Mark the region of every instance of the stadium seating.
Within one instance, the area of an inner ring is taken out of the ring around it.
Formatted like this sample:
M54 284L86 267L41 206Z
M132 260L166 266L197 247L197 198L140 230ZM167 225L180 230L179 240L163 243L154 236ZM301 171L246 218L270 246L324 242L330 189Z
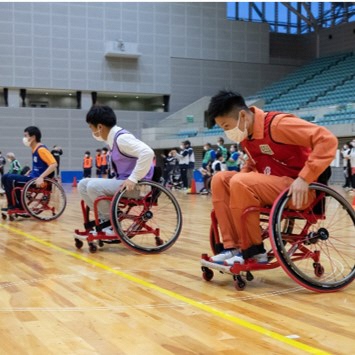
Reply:
M355 67L355 57L352 53L341 55L339 55L317 60L294 73L292 80L286 78L283 85L289 84L288 89L285 89L283 93L279 94L267 99L264 110L276 110L293 111L301 108L321 106L336 104L340 102L347 102L355 97L350 95L355 83L353 67ZM298 81L295 86L295 75Z

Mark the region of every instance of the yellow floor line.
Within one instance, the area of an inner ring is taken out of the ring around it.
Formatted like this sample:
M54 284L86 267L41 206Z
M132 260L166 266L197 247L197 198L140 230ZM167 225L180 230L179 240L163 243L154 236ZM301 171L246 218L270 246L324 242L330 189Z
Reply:
M125 279L163 294L211 314L218 317L231 322L240 326L276 340L311 354L324 355L330 355L330 353L302 343L293 339L288 338L282 335L234 316L228 314L224 312L200 302L184 296L180 294L161 287L139 278L118 270L116 270L104 264L77 253L67 250L49 242L45 241L19 229L0 223L0 227L4 228L12 232L25 237L40 244L85 262L91 265L117 275Z

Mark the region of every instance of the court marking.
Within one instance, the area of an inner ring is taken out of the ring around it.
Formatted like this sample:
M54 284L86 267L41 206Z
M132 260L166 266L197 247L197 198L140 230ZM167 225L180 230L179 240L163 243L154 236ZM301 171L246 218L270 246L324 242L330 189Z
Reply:
M276 332L267 329L263 327L224 312L200 302L177 293L161 287L132 275L130 275L122 271L113 268L102 263L58 246L50 242L41 239L31 234L10 226L0 223L0 227L27 238L35 242L87 263L91 265L119 276L127 280L150 289L184 303L223 319L231 322L242 327L253 331L301 350L311 354L324 355L330 355L330 353L289 338Z

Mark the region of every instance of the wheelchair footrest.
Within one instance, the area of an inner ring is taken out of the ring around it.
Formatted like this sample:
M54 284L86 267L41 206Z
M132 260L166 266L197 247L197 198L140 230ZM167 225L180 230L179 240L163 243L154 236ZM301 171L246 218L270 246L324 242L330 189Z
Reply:
M119 239L116 235L112 236L110 236L106 235L106 233L101 231L97 232L92 230L87 230L83 231L75 230L73 235L74 239L86 240L89 243L96 240L111 241L119 240Z
M221 264L214 263L204 259L201 259L201 266L207 267L208 268L217 270L221 272L221 273L232 274L234 273L232 271L231 273L231 268L230 266L226 266Z
M234 266L228 266L212 262L209 261L209 256L206 254L202 254L201 261L201 265L209 268L219 270L220 272L238 275L243 272L262 270L266 270L273 269L279 266L278 261L265 263L266 264L258 263L252 259L246 260L244 264L234 263Z

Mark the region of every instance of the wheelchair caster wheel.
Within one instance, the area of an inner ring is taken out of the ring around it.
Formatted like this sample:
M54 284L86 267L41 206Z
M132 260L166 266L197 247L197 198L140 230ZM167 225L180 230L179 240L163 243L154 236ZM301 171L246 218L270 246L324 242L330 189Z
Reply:
M103 247L104 246L104 242L101 240L100 239L98 243L99 247Z
M254 277L250 271L247 271L246 276L247 281L251 281L255 278Z
M211 281L214 275L214 274L213 270L210 269L206 267L202 267L203 274L202 275L204 280L207 281Z
M244 290L246 286L246 282L244 281L240 275L234 275L234 277L233 277L235 282L234 283L235 288L239 291L240 291Z
M97 246L95 244L91 243L89 243L89 251L92 253L96 253L97 251Z
M12 215L10 215L9 218L10 221L14 221L15 219L16 218ZM16 216L17 218L17 215Z
M75 239L75 245L77 249L81 249L83 245L83 242L79 239Z
M2 214L2 219L5 220L7 219L7 215L3 213Z
M317 277L321 277L324 273L324 267L319 263L315 263L313 264L314 270L314 272Z
M157 237L155 238L156 242L156 246L160 246L164 244L163 240L161 238Z

